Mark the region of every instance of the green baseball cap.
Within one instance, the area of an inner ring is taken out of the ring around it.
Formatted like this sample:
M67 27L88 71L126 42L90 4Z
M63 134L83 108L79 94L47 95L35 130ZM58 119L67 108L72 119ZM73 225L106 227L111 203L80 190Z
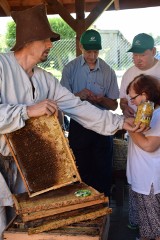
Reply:
M80 42L85 50L98 50L102 49L101 42L101 37L99 33L100 32L95 31L97 30L91 29L86 31L81 35Z
M141 33L139 34L134 37L131 49L128 50L128 52L138 53L142 53L149 49L153 49L154 47L154 39L152 38L153 37L145 33Z

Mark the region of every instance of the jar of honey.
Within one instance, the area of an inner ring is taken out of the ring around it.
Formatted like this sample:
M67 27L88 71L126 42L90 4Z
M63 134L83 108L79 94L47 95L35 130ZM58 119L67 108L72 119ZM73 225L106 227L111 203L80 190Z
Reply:
M138 105L136 115L134 122L136 124L140 122L146 126L149 127L150 125L150 123L154 109L154 103L150 101L144 101L146 102L142 102L140 103L142 104Z

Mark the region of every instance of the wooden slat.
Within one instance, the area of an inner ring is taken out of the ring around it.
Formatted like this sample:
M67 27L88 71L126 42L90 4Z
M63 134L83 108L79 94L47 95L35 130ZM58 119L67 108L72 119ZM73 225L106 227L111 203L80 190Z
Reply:
M121 0L120 3L120 8L118 8L118 0L115 0L115 5L111 5L108 10L123 9L143 8L148 7L160 6L160 1L158 0L144 0L146 1L138 0ZM3 4L6 4L7 1L9 6L11 10L18 11L23 10L30 7L37 5L43 2L47 2L47 0L7 0L1 0L2 5ZM75 13L75 0L57 0L65 9L68 13ZM85 12L91 12L95 7L98 3L102 2L102 0L85 0ZM47 10L48 14L59 14L59 9L57 9L54 7L49 6L47 7L48 11ZM8 10L8 6L7 9L5 6L4 8L0 5L1 6L0 11L0 16L4 16L4 10L5 8L5 13L6 15L10 13L6 10ZM109 4L110 0L105 0L106 4ZM53 2L55 1L50 1ZM3 12L2 10L3 8Z
M35 220L40 219L51 216L58 214L60 214L64 212L68 212L72 210L76 210L82 208L83 206L83 208L91 206L98 204L104 203L105 199L104 200L100 199L98 200L79 204L76 204L71 206L67 206L56 209L54 209L46 210L29 214L23 214L22 216L23 222L26 222Z
M114 0L112 0L108 3L106 3L106 0L101 0L95 7L92 11L88 16L86 19L86 28L89 28L98 17L100 17L101 14L106 10L113 4Z
M28 8L33 6L41 4L45 2L45 0L8 0L8 4L12 7L19 7L17 6L22 7L26 7L24 8L28 7Z
M46 0L46 1L52 8L57 10L59 14L63 19L63 20L67 22L70 27L75 31L76 31L76 23L75 19L74 19L63 5L64 4L62 4L57 0Z
M85 25L85 0L75 0L75 4L76 20L76 56L79 56L81 54L81 50L79 48L79 42L81 34L86 30Z
M99 209L98 209L94 211L92 210L87 212L83 211L83 213L75 215L70 216L66 218L65 217L63 218L52 220L49 222L42 225L36 227L32 227L28 229L28 233L30 234L34 234L46 231L48 231L53 229L57 229L61 227L75 223L81 222L82 221L91 220L102 216L106 216L106 215L111 213L111 210L108 208L104 208L106 207Z
M7 16L10 16L10 6L7 0L0 0L0 5Z
M120 7L119 0L114 0L114 4L115 10L120 10Z
M4 233L4 239L7 240L14 240L12 239L21 240L107 240L109 225L109 215L107 215L102 217L87 221L76 223L72 225L66 226L62 228L42 233L40 233L33 235L28 235L27 230L21 229L14 227L14 221L9 224Z
M43 195L39 195L33 198L29 198L28 194L26 193L19 194L17 195L13 195L13 197L16 209L16 213L19 215L20 214L32 214L36 212L46 211L52 209L55 211L60 209L64 212L63 210L67 207L70 207L70 211L71 209L76 207L73 206L77 206L77 209L80 208L87 206L86 204L93 205L95 205L99 203L99 202L104 203L102 202L108 203L109 201L107 197L102 193L99 193L98 191L84 183L76 183L48 192L44 193ZM79 190L82 190L85 189L91 192L91 195L90 195L86 197L76 197L75 192Z
M21 240L99 240L99 236L85 236L81 235L73 236L64 235L48 233L41 233L33 235L28 235L28 233L26 232L8 232L4 233L5 240L14 240L12 239ZM104 240L106 240L105 238Z

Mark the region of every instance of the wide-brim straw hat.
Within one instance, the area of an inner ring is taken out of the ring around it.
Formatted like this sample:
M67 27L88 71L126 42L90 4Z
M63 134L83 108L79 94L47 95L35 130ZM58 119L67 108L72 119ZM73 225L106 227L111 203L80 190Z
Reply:
M52 31L51 27L48 20L46 12L46 5L42 4L22 11L15 11L11 12L11 15L16 24L16 43L12 49L11 50L15 51L20 49L20 48L24 47L25 44L33 41L42 40L50 38L51 42L56 41L60 39L60 35Z

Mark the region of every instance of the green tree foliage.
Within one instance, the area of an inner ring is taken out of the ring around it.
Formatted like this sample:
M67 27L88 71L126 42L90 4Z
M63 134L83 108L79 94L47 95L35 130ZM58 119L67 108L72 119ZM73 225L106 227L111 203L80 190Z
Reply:
M60 34L62 40L63 39L70 39L74 38L76 34L75 32L63 19L59 18L49 18L49 20L52 30Z
M155 41L156 45L160 45L160 36L157 36L155 39Z
M63 19L59 18L49 18L49 20L52 30L60 34L62 40L63 39L71 39L75 37L75 32ZM15 23L14 21L9 21L7 25L7 29L5 37L6 41L7 47L10 48L14 45L15 41L15 35L16 37L15 28L16 28Z
M61 41L57 41L53 43L54 47L50 50L50 54L48 59L49 60L45 62L40 64L40 66L44 68L49 70L56 69L61 72L65 64L68 60L70 55L75 55L75 47L74 45L76 32L62 19L60 18L53 18L49 17L49 22L53 31L61 35L60 36ZM5 37L6 44L6 48L9 49L13 47L15 43L16 34L15 31L16 26L13 20L7 23L7 29ZM73 45L73 49L69 51L71 44ZM73 40L73 44L71 43Z
M0 35L0 52L5 52L6 50L6 44L4 35Z
M5 37L6 41L7 48L9 48L9 49L14 46L15 41L15 37L16 33L15 33L16 31L15 30L16 26L14 21L9 21L7 24L7 29Z
M74 47L75 41L75 37L76 33L75 32L63 19L59 18L49 18L49 20L52 30L57 33L61 35L60 36L61 41L55 42L53 43L54 47L52 48L50 52L49 61L47 61L47 65L46 66L46 62L40 64L41 67L46 68L49 70L51 70L54 68L60 71L62 71L62 70L64 66L68 61L70 56L72 55L75 56L75 45ZM72 51L71 49L70 45L73 45Z

